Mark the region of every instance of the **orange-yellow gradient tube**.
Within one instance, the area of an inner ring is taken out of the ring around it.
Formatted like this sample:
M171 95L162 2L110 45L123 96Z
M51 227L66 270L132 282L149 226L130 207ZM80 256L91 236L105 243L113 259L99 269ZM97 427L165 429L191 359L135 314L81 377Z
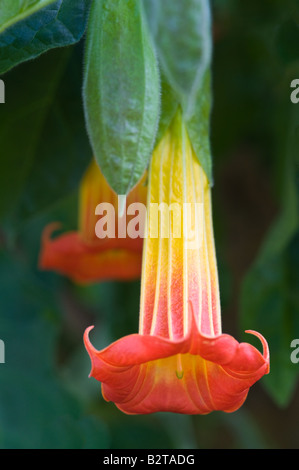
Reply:
M269 354L267 342L259 333L248 331L260 338L263 348L262 353L248 343L239 343L232 337L221 332L220 301L212 224L210 188L205 174L194 154L187 132L179 113L154 152L149 171L146 238L144 244L142 268L139 333L126 336L99 351L92 344L89 338L90 326L84 333L84 343L90 357L92 366L90 375L102 383L102 392L105 399L114 402L119 409L128 414L144 414L162 411L190 414L205 414L215 410L230 412L235 411L244 403L250 387L265 374L269 373Z

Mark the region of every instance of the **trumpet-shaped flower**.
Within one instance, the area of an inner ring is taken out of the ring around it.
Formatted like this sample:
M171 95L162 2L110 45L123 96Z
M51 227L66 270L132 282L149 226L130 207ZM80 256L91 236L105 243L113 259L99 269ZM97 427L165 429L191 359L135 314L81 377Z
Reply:
M118 237L118 221L122 221L127 208L133 203L138 202L146 205L146 195L145 174L140 182L129 194L126 199L126 207L119 207L120 199L108 184L94 160L93 160L87 170L80 185L79 196L80 205L79 212L79 230L67 232L52 239L53 232L61 225L56 223L49 224L44 230L42 237L41 249L39 263L40 268L44 270L53 270L62 274L79 283L87 283L105 280L130 280L139 278L141 274L141 269L143 237L131 238L125 235ZM101 210L99 214L104 216L99 220L96 208L103 204L108 210ZM105 225L113 228L112 237L108 230L104 230ZM96 225L100 223L98 231Z
M212 223L210 187L206 176L194 153L186 129L178 114L169 129L154 152L149 173L147 235L144 244L141 290L139 333L127 336L99 351L91 344L89 337L90 327L85 331L84 342L91 359L92 367L90 375L102 383L102 392L105 399L114 402L119 409L129 414L144 414L161 411L165 411L189 414L205 414L215 410L230 412L237 410L244 402L251 386L269 371L269 354L267 342L259 333L248 331L260 339L263 347L263 354L250 344L237 342L232 336L222 333L218 282ZM173 209L164 217L160 217L158 236L156 236L157 217L156 206L161 205Z

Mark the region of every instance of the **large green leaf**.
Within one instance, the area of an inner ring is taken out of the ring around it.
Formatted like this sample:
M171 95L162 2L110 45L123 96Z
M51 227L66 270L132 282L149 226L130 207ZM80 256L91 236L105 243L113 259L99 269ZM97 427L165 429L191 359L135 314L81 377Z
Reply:
M0 107L0 136L1 158L0 187L0 215L2 219L10 219L14 228L23 223L24 219L48 207L78 188L79 181L92 156L86 131L81 100L82 56L78 47L54 50L34 61L23 64L8 73L6 83L6 104ZM22 78L20 87L20 74Z
M183 2L179 0L143 0L150 28L156 49L160 65L164 78L164 82L168 84L168 91L164 85L162 97L162 118L164 118L163 111L171 109L169 102L173 103L173 107L180 103L195 152L211 183L212 181L212 167L210 147L210 114L211 100L210 77L212 43L211 34L211 18L209 0L188 0ZM165 120L162 119L162 129Z
M192 112L193 106L193 99L201 85L204 75L209 67L211 58L211 25L209 1L207 0L168 0L144 0L145 5L151 27L152 34L154 38L162 68L169 82L178 95L186 113Z
M136 0L125 1L119 0L99 0L92 5L88 27L83 94L87 127L95 157L108 182L118 194L126 194L138 181L146 169L154 143L158 121L159 109L159 80L156 59L143 15L140 1Z
M90 0L19 0L17 1L3 0L0 6L0 73L3 73L22 62L36 57L48 50L57 47L69 45L79 41L84 33L90 4Z
M276 402L282 406L287 405L291 399L299 374L298 365L292 363L290 356L292 351L290 346L293 339L299 338L299 277L298 273L299 257L299 163L298 155L299 141L299 118L298 113L294 107L294 115L289 125L288 147L286 153L283 192L283 205L280 215L270 231L255 262L244 280L241 299L242 329L254 328L260 331L268 340L270 349L271 367L270 373L264 380L265 387Z

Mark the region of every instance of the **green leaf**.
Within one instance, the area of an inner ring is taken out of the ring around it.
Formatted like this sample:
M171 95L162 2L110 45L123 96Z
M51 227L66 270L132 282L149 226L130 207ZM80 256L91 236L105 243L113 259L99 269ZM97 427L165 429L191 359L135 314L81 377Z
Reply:
M171 123L176 113L177 109L179 105L178 101L173 90L165 78L163 74L161 76L161 108L160 115L159 124L156 136L156 141L155 145L157 145Z
M26 18L34 13L56 1L57 0L16 0L13 2L10 0L2 0L0 7L0 21L1 19L0 28L0 34L6 29L18 22Z
M191 115L185 118L187 128L193 148L201 165L204 170L211 185L213 184L212 167L212 162L210 142L210 124L211 102L212 101L211 94L210 71L207 69L202 81L202 85L198 90L197 95L194 101L194 110Z
M263 381L266 388L278 405L285 406L289 403L299 376L298 365L291 362L290 356L292 351L290 345L292 340L299 337L299 297L298 288L299 278L298 274L299 252L299 162L298 156L299 134L299 119L296 115L296 108L293 108L295 112L291 122L285 169L283 193L284 197L282 210L280 215L270 231L254 264L247 274L243 283L241 301L242 329L255 329L261 332L268 341L270 350L270 373Z
M38 56L49 49L70 45L80 40L84 33L87 20L90 3L91 0L41 0L37 1L29 0L21 0L12 2L9 0L5 0L1 3L0 10L0 17L2 21L0 25L0 74L5 72L20 63Z
M182 109L184 118L194 150L211 184L212 182L212 163L210 145L210 116L211 100L210 77L211 53L211 25L209 0L188 0L184 3L180 0L144 0L145 7L150 28L157 51L164 83L162 90L162 106L161 125L159 129L159 134L163 131L165 123L179 103Z
M26 63L8 73L6 80L6 104L0 107L0 118L1 122L0 133L1 161L0 184L0 215L2 219L8 220L15 230L25 219L47 208L77 189L82 175L90 161L92 155L85 127L81 99L82 65L82 55L78 47L53 50L36 61Z
M83 96L87 128L96 160L111 187L119 194L126 194L136 184L143 174L147 166L153 146L157 128L159 112L160 92L159 79L155 55L139 0L100 0L92 4L88 28L83 91Z
M192 114L194 107L194 99L202 85L203 78L210 65L212 44L211 39L211 23L209 1L205 0L144 0L148 18L163 73L176 93L186 115Z

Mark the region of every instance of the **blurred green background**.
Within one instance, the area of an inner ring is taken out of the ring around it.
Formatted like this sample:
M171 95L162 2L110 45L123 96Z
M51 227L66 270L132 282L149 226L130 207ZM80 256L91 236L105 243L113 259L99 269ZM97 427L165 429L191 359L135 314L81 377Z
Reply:
M77 228L77 189L80 178L91 158L91 151L85 129L81 97L83 40L74 46L53 50L32 61L20 65L2 76L6 86L6 105L0 105L0 218L0 338L5 342L5 364L0 364L0 448L51 448L160 449L269 448L299 448L299 402L298 385L299 365L291 362L291 341L299 336L299 106L290 102L290 82L299 76L299 1L253 0L249 2L213 0L214 55L213 60L213 106L211 136L214 166L213 212L222 304L223 331L240 340L255 341L243 333L245 329L256 329L270 342L271 373L253 386L243 407L232 415L218 412L205 416L189 416L161 413L145 416L126 416L101 398L99 383L88 378L90 363L82 342L84 328L94 323L93 343L99 348L138 329L139 283L104 283L80 288L58 274L40 272L37 267L42 228L48 223L59 219L65 230Z

